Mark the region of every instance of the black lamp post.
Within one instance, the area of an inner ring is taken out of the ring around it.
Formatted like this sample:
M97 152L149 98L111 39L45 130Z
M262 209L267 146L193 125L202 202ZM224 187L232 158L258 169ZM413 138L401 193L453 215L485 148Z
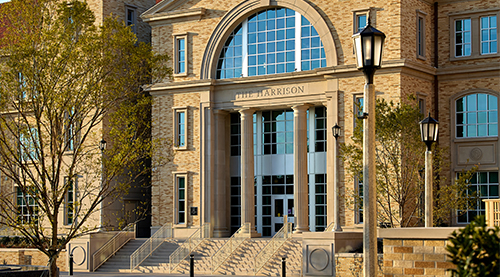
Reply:
M101 195L103 193L104 185L104 151L106 148L107 143L106 140L102 139L99 143L99 146L98 146L101 151L101 187L100 191ZM101 231L105 231L104 228L103 223L104 219L103 212L103 201L101 198L100 209L100 225L99 230Z
M341 127L336 123L332 128L332 132L333 136L335 139L335 147L334 170L334 207L335 211L334 216L334 226L333 230L336 231L342 231L342 229L340 223L340 201L338 175L339 170L338 169L338 156L339 158L338 151L338 139L340 136Z
M433 177L432 166L432 155L431 148L433 143L437 141L438 131L438 121L431 117L429 112L429 116L420 122L421 140L426 144L427 148L425 155L425 227L433 227L433 198L432 181Z
M365 76L366 82L364 89L363 122L363 194L363 210L364 214L363 219L363 255L364 277L377 276L378 259L377 258L377 227L376 186L375 163L375 88L373 84L373 77L376 70L381 67L382 55L382 51L385 38L385 34L371 26L369 19L367 26L359 32L353 35L353 39L356 58L356 65L358 70L362 70Z

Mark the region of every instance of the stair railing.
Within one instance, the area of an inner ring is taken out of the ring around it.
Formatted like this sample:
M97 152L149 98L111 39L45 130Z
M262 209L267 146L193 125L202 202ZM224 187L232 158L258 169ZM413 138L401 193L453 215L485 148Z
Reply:
M93 262L92 267L92 271L94 271L107 261L111 257L119 250L129 241L132 239L135 239L135 223L131 223L126 227L115 235L92 255Z
M292 232L292 223L287 222L286 216L285 218L285 222L283 226L254 258L254 275L256 275L281 247L291 236Z
M197 229L186 241L182 244L169 256L169 260L170 272L173 272L186 257L206 238L208 238L210 233L210 225L206 222L202 227Z
M173 232L172 227L172 223L166 223L157 231L146 241L135 251L131 254L130 259L130 269L131 271L135 269L150 256L151 256L154 251L166 240L172 238Z
M231 255L243 242L251 237L251 223L247 222L240 227L222 247L213 255L211 259L212 269L212 275Z

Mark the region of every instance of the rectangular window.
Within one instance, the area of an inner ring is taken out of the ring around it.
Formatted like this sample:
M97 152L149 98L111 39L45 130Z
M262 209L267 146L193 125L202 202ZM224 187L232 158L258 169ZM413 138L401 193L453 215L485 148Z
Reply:
M492 172L478 172L474 174L470 181L470 186L467 192L467 194L470 192L476 192L479 198L476 205L468 208L468 210L460 212L457 221L459 223L468 223L472 221L476 216L485 214L485 203L481 200L486 199L494 199L499 197L499 191L498 174L497 170Z
M187 149L187 136L186 138L187 132L188 123L187 121L188 117L187 108L174 108L174 147L179 150L183 150Z
M20 154L21 159L25 162L30 161L35 161L39 159L38 155L39 147L37 147L38 143L38 132L36 128L25 128L20 134L19 140Z
M417 12L417 58L421 59L425 59L425 15L419 12L418 14Z
M327 144L326 145L327 138L326 117L326 108L324 107L316 107L315 110L315 152L326 152Z
M357 178L357 189L356 187L358 198L357 196L356 203L356 223L358 224L362 224L363 222L363 198L364 200L363 193L363 184L360 178Z
M327 226L327 216L326 212L327 208L327 202L326 183L327 178L326 174L316 174L315 177L315 231L319 232L324 230Z
M37 192L35 188L26 188L25 192L21 187L17 187L17 194L18 220L21 225L22 224L30 223L34 222L38 222L38 204L36 200L36 194Z
M177 73L184 73L186 72L185 67L185 39L183 38L179 39L177 39L177 53L178 57L177 66Z
M76 138L77 140L75 121L76 121L74 113L74 111L69 111L65 113L65 144L66 142L65 149L67 151L73 151L75 148Z
M186 197L187 193L187 180L186 175L176 175L175 179L176 185L176 191L177 195L175 204L176 216L176 224L186 224L187 219L186 215L187 205Z
M241 154L241 121L239 113L231 113L230 118L230 138L231 156L240 156Z
M353 106L354 112L354 116L355 114L353 125L355 127L357 126L358 122L363 115L363 104L364 100L363 97L357 96L355 96L354 101L354 108ZM359 124L362 124L362 122L360 121L361 123Z
M131 27L132 32L136 34L136 9L131 7L126 7L126 25Z
M65 198L65 211L64 215L65 217L64 224L69 225L73 224L74 220L74 212L75 196L75 192L76 182L72 179L68 177L64 177L64 183L67 188L67 192Z
M497 53L497 16L486 16L480 18L481 39L481 54L492 54Z
M471 19L461 19L455 21L455 57L471 56Z
M355 29L356 33L360 32L367 24L367 14L360 14L355 16Z
M280 110L278 111L266 111L262 112L262 126L263 130L262 141L263 139L262 148L263 155L284 154L293 154L293 125L294 115L292 110Z
M420 113L421 114L425 116L426 114L426 108L425 99L423 98L418 98L419 111Z
M230 192L231 196L230 201L230 216L231 234L237 231L241 226L241 177L230 177ZM267 220L267 216L263 216L263 226L271 224L266 224ZM270 191L264 190L263 194L270 194ZM267 205L267 202L263 202L264 205ZM269 197L269 206L270 204L270 195ZM269 225L269 235L270 233L270 227ZM268 209L270 210L270 206ZM270 216L269 218L270 221ZM265 226L264 229L265 231ZM270 211L269 214L270 215Z
M188 47L188 39L189 33L184 33L182 34L176 34L173 39L174 45L173 44L174 50L173 56L174 58L174 74L181 76L187 76L189 70L188 65L189 50Z

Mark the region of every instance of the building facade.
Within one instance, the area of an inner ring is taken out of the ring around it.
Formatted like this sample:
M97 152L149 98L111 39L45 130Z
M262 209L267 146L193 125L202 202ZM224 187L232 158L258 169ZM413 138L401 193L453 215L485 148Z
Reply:
M232 0L216 1L163 0L142 15L143 20L151 25L154 51L170 54L174 77L154 85L150 92L153 96L153 137L172 142L172 146L159 149L157 158L174 151L173 161L153 169L152 204L152 233L168 221L180 229L211 223L215 237L229 236L245 222L251 222L257 234L272 236L282 225L285 215L294 223L296 232L321 231L333 221L334 212L339 209L341 213L341 225L353 227L363 222L358 209L349 209L344 198L359 187L340 166L339 176L335 176L334 166L336 145L330 130L337 122L343 130L339 142L350 142L355 124L354 112L358 102L362 104L364 77L355 67L352 36L370 21L371 25L386 34L382 67L376 72L374 81L377 97L397 102L412 96L417 100L423 114L429 113L440 122L439 143L450 148L448 180L452 180L461 169L479 163L479 172L473 181L482 198L498 198L498 179L500 151L498 147L498 107L500 87L500 50L498 42L500 15L500 4L496 1L429 1L425 0L377 1ZM479 204L463 216L456 218L453 224L467 223L474 215L484 212L484 204ZM341 198L339 207L334 207L333 183L339 177Z

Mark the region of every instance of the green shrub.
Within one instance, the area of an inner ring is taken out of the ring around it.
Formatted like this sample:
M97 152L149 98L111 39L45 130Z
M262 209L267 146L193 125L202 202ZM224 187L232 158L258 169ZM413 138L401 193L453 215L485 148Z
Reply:
M449 269L453 276L468 276L472 277L495 276L500 276L500 227L496 226L493 228L487 228L484 216L478 216L468 225L464 228L459 230L457 234L455 230L449 238L449 244L445 246L452 263L456 265L456 269Z

